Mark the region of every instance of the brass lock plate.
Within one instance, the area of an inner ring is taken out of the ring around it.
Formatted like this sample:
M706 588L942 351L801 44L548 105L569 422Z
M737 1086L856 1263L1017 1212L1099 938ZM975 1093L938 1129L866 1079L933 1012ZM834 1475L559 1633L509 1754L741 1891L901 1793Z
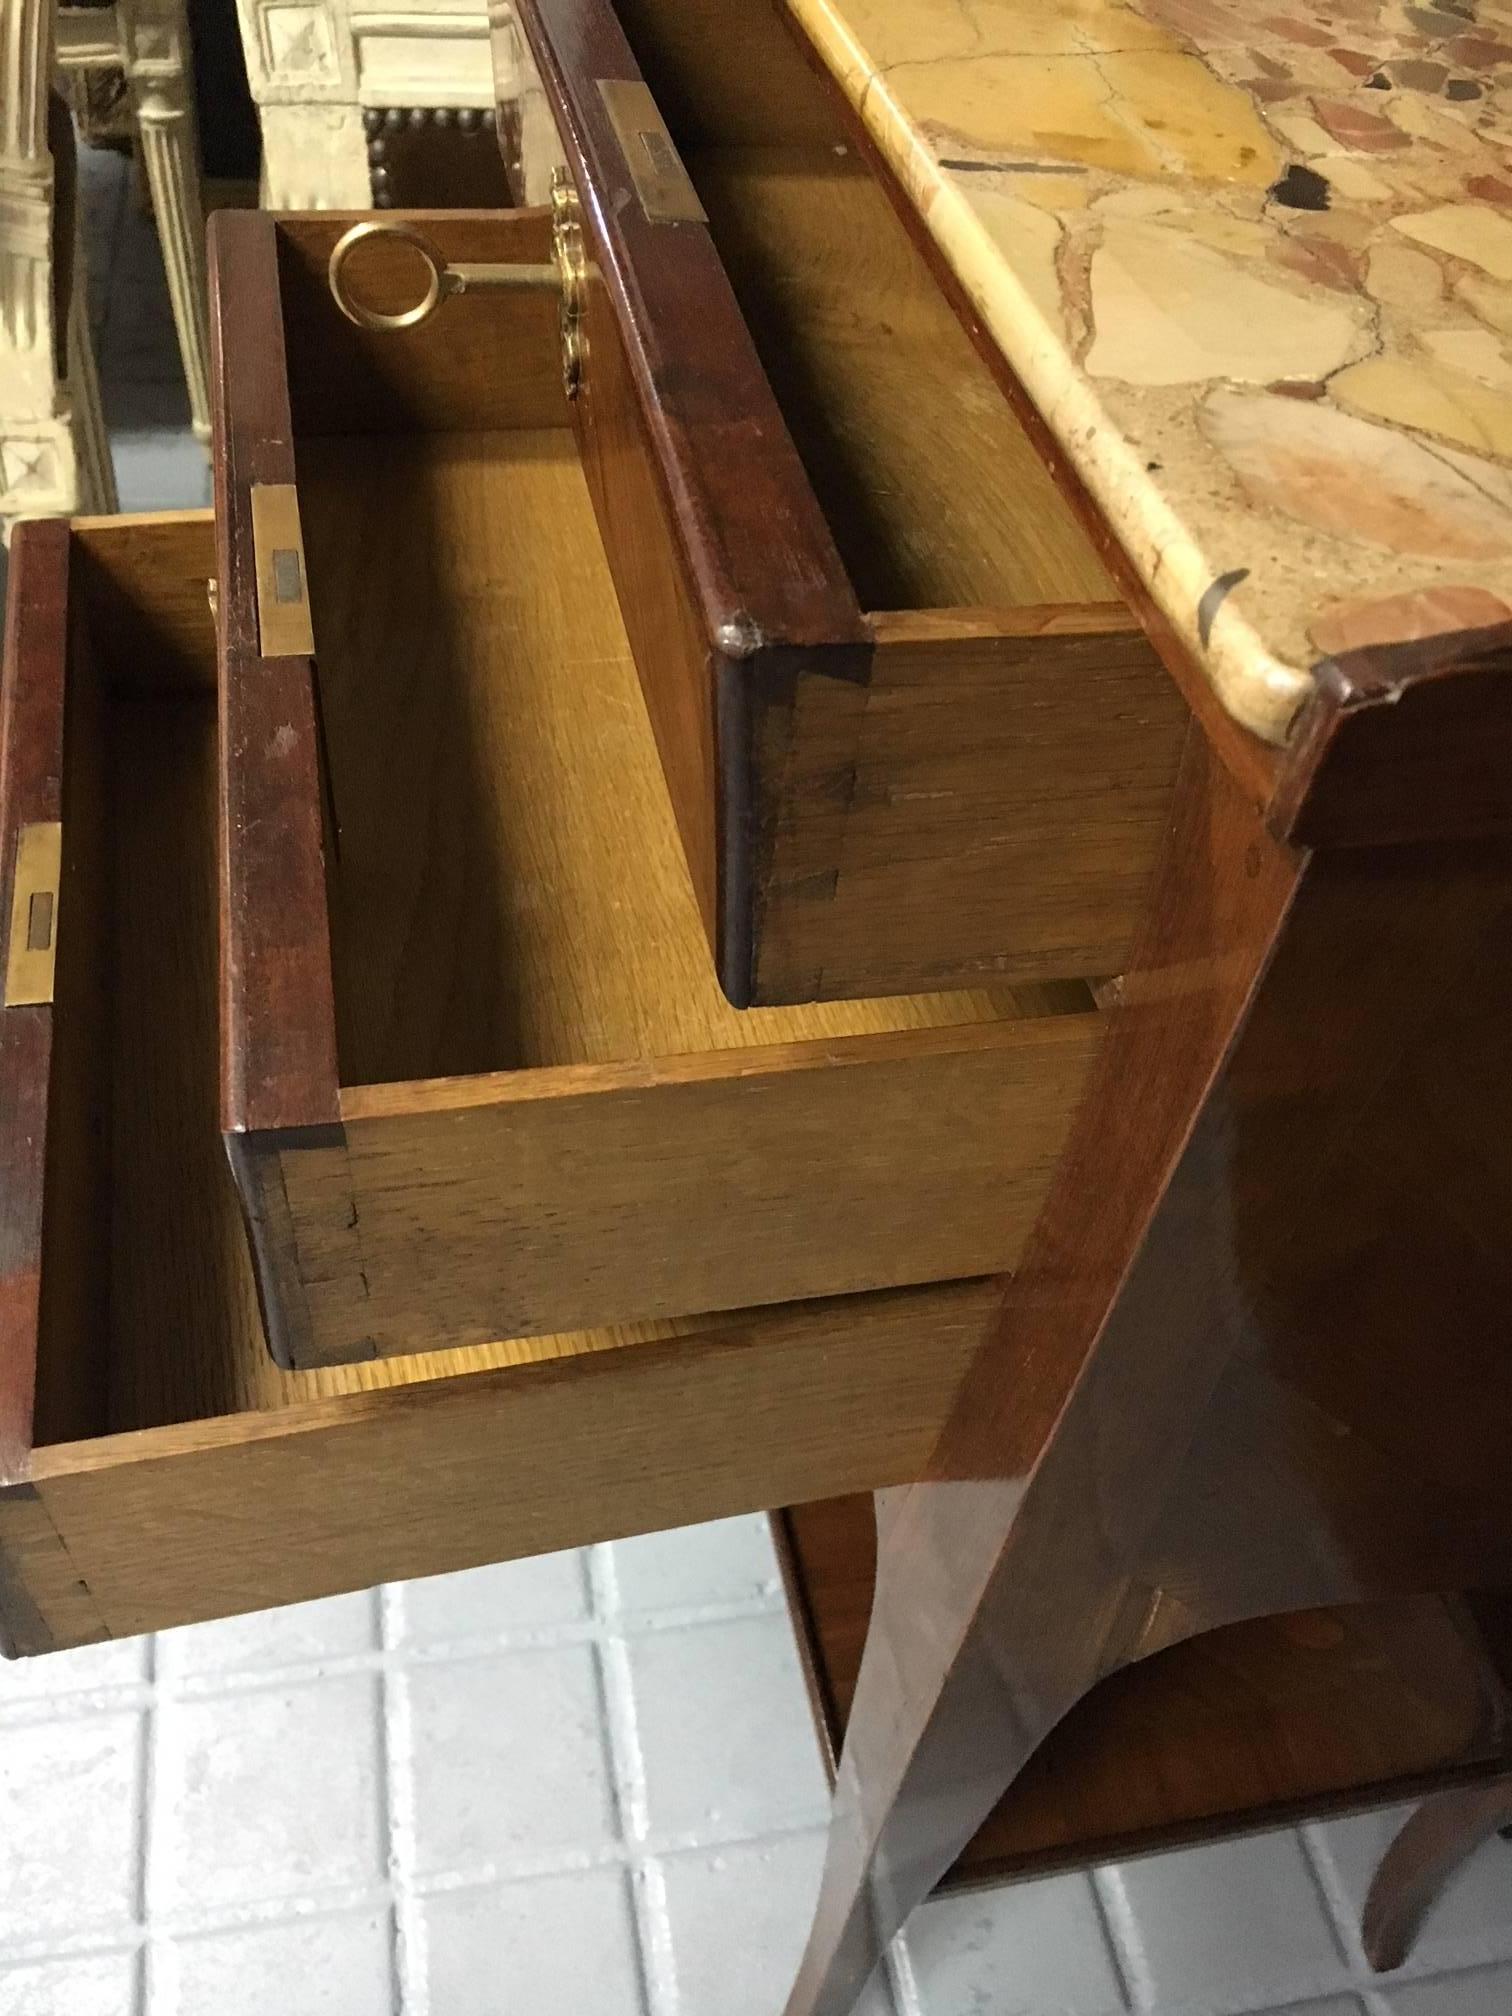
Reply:
M250 493L260 656L267 657L314 656L314 645L307 576L296 488L291 484L253 484Z
M601 79L598 86L646 220L654 223L707 222L707 216L649 88L639 80Z
M52 1003L54 995L62 830L60 822L33 822L20 828L15 860L6 965L4 1003L5 1007Z

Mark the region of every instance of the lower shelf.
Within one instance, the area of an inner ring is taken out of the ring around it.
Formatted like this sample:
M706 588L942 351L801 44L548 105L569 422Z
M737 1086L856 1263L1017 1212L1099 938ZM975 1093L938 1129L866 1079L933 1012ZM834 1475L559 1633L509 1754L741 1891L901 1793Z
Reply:
M1102 1683L1056 1730L974 1838L947 1881L951 1886L986 1883L1223 1836L1328 1812L1386 1803L1506 1770L1512 1758L1512 1693L1497 1655L1500 1615L1487 1616L1485 1628L1459 1603L1429 1598L1272 1618L1214 1632L1132 1667ZM872 1500L863 1496L831 1500L778 1514L775 1525L823 1742L836 1757L853 1697L870 1610L876 1560Z

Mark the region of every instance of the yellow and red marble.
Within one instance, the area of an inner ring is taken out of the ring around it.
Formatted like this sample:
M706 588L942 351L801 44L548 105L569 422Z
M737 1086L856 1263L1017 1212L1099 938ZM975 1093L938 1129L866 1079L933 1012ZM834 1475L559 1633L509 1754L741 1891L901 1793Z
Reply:
M1283 741L1323 657L1361 643L1405 640L1512 619L1512 0L1273 0L786 0L897 174L991 332L1232 714L1262 736Z

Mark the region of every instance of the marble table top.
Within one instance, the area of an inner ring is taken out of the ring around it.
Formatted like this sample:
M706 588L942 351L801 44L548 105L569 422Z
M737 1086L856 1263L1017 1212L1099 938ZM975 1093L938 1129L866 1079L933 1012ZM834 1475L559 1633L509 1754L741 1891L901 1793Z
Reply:
M1272 742L1285 740L1321 659L1357 645L1403 641L1512 619L1512 0L898 0L786 0L906 188L933 237L1154 594L1236 718Z

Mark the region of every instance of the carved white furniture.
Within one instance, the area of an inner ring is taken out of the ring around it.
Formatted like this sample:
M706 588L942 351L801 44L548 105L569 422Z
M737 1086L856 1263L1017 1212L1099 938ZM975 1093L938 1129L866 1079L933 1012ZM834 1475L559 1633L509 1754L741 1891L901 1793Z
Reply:
M189 41L182 0L118 0L118 5L57 9L50 0L0 0L0 463L0 527L27 516L116 509L116 494L89 333L82 256L74 227L75 141L70 118L53 82L111 72L122 75L140 148L163 252L195 430L208 438L208 362L203 215L189 67Z
M495 28L481 0L411 0L403 7L372 0L237 0L248 74L261 122L263 145L262 202L268 209L385 208L389 199L388 155L396 131L433 123L475 131L484 147L501 93L490 48L491 31L500 37L506 81L502 97L520 108L513 144L520 201L547 201L551 165L558 157L549 113L516 37L508 4L494 7ZM507 90L508 66L513 63L521 80L514 95ZM532 144L537 127L543 144Z
M0 529L24 516L116 508L114 482L89 337L84 278L73 226L74 151L71 122L60 100L50 92L53 46L51 0L0 0Z
M184 0L117 0L115 5L57 8L55 61L63 75L119 71L124 77L162 251L195 432L206 440L209 434L209 357L205 263L205 230L191 72L190 42ZM16 0L0 0L2 8Z

